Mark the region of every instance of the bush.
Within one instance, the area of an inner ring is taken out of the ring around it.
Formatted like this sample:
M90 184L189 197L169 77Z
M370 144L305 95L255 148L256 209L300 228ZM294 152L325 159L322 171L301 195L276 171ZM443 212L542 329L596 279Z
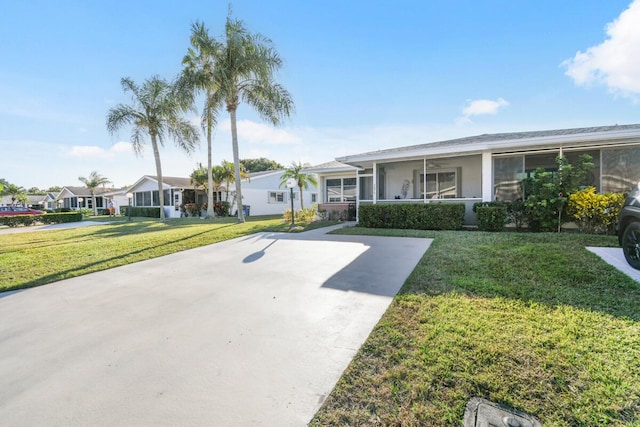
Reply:
M316 204L310 208L299 210L295 212L295 222L313 222L316 218L317 213L316 210ZM286 223L291 221L291 209L286 209L283 215L283 219Z
M125 216L129 216L129 208L131 212L131 216L136 217L160 218L160 207L147 207L121 206L120 211L121 215Z
M503 231L507 220L507 208L504 206L481 206L476 209L478 229L481 231Z
M359 205L359 224L364 227L379 228L451 230L462 228L466 206L462 203L437 203L417 204L385 204Z
M624 195L620 193L597 194L594 187L589 187L570 195L567 210L568 215L575 220L581 232L593 234L615 234L615 226L620 211L624 203Z
M79 212L72 212L70 213L50 213L38 215L24 215L6 216L0 217L0 225L5 225L10 227L25 226L30 226L37 223L48 224L66 223L73 222L77 222L82 220L82 214Z

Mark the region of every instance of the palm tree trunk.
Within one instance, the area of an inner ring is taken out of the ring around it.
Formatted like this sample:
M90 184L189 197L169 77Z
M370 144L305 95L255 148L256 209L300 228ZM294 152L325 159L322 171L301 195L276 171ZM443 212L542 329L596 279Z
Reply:
M303 186L301 185L299 186L300 190L300 200L301 210L304 210L303 201Z
M207 156L208 164L207 173L208 177L207 200L207 217L214 217L213 185L212 164L212 116L211 111L209 111L207 121L207 150L208 148ZM209 94L207 94L207 99L209 99Z
M232 139L232 143L234 162L235 186L236 192L238 223L244 223L245 221L244 215L242 209L242 201L241 182L240 173L239 154L237 134L236 115L236 109L234 108L229 111L230 115Z
M157 137L155 133L151 133L151 139L156 167L156 171L158 184L159 197L160 211L160 217L161 221L165 221L164 203L163 182L160 157L157 142Z
M95 195L92 191L92 202L93 212L94 216L97 216L96 200Z

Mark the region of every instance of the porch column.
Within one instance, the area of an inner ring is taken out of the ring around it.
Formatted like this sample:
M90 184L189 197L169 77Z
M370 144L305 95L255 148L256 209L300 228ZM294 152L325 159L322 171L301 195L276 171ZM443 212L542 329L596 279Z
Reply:
M377 204L377 163L373 161L373 204Z
M360 200L360 183L358 174L358 170L355 171L356 183L356 224L358 221L358 216Z
M423 189L422 193L423 197L423 203L427 203L426 188L427 182L426 184L427 168L427 162L426 158L427 157L423 158ZM418 187L420 190L420 184L418 181Z
M493 201L493 170L492 153L488 152L482 152L482 201Z

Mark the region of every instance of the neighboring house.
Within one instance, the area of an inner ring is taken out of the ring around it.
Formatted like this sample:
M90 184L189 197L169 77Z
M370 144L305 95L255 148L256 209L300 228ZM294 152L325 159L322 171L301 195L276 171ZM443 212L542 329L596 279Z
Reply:
M84 208L93 210L93 201L91 193L89 189L85 187L75 186L65 186L56 197L57 208L65 208L73 210L76 210ZM98 187L94 190L96 209L106 208L107 204L104 195L114 189L111 188Z
M56 209L57 205L56 201L57 195L58 194L52 193L47 193L47 194L43 196L42 203L43 205L43 209L53 210Z
M203 190L195 188L190 179L191 178L163 176L164 208L166 218L173 218L180 217L182 213L181 208L182 204L192 203L203 204L206 200L206 196ZM132 206L145 207L159 207L158 181L155 176L145 175L125 191L133 196L131 202Z
M628 192L640 179L640 124L482 135L345 156L333 162L306 169L319 175L319 191L322 204L353 202L357 204L459 202L467 205L466 224L474 224L473 204L480 201L515 200L523 197L520 181L539 167L552 171L557 169L555 159L561 155L573 163L582 153L593 156L595 167L589 182L600 192Z
M279 187L285 170L273 170L260 172L250 173L248 180L243 180L242 184L243 206L249 206L250 215L282 215L286 209L291 209L291 190L285 186ZM303 190L303 203L305 208L309 208L314 204L318 202L318 193L316 188L310 185L310 189ZM300 210L300 190L297 186L293 188L293 194L294 210ZM230 193L229 202L232 203L232 212L235 213L237 209L235 205L235 186L232 182L230 185Z
M12 205L19 206L30 207L34 209L46 209L45 201L46 195L26 195L26 199L24 202L16 199L12 204L11 196L7 195L0 198L0 205Z

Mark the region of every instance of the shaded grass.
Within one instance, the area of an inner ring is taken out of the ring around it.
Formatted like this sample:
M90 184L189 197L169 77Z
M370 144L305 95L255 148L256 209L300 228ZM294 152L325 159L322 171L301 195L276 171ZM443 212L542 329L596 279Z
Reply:
M163 222L149 219L117 222L109 224L71 229L63 229L0 235L0 292L37 286L68 278L165 255L262 231L285 231L281 217L263 217L249 217L245 224L238 224L235 218L204 220L197 218L169 219Z
M572 234L545 234L458 232L408 232L404 230L370 230L354 228L336 232L421 237L436 237L433 243L316 416L310 425L365 425L432 426L461 425L466 401L475 396L490 399L535 415L547 426L640 426L640 285L586 250L584 245L617 247L615 237Z

